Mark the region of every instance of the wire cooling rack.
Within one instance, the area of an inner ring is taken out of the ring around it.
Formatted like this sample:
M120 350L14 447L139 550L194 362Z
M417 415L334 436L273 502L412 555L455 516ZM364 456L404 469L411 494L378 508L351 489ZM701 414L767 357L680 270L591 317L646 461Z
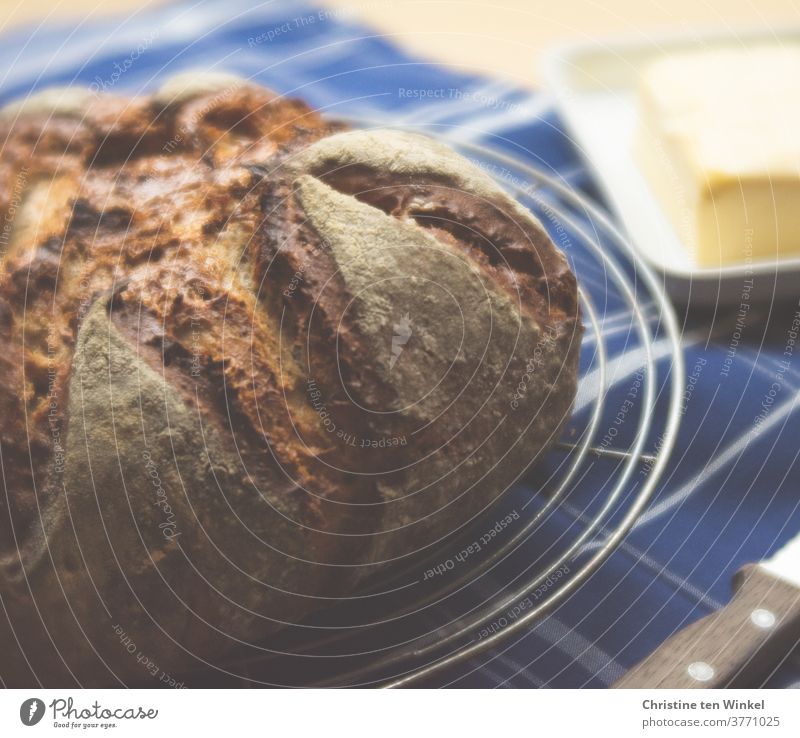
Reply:
M636 259L627 241L601 209L557 175L541 171L493 148L463 144L460 151L537 214L555 242L565 251L577 275L586 328L581 357L581 381L572 422L545 464L508 491L500 502L466 530L400 570L383 576L354 597L299 626L290 626L262 649L242 654L207 673L193 675L184 681L195 686L403 686L444 683L452 669L526 631L578 588L615 549L645 507L667 463L680 424L683 368L678 329L672 309L652 272Z

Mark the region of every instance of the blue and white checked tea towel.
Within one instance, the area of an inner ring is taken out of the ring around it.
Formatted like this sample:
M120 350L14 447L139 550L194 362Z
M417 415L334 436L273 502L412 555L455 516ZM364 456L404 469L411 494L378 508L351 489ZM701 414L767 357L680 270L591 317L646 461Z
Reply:
M723 605L731 596L731 576L744 563L764 558L800 529L800 443L800 414L797 407L800 374L787 347L800 326L797 302L754 309L742 320L721 311L691 317L682 323L687 393L683 421L676 448L654 500L623 544L574 596L520 638L443 677L442 684L477 687L604 687L679 628ZM599 201L583 163L565 133L546 93L519 90L507 83L456 72L403 53L385 39L339 13L299 2L283 1L205 0L173 3L120 20L81 23L72 27L32 26L5 35L0 46L0 103L47 85L80 83L98 90L129 92L154 88L165 76L193 68L224 70L252 78L284 94L301 97L329 115L427 126L456 142L487 142L558 176ZM800 654L790 654L768 683L772 686L800 686ZM552 521L569 527L571 511L566 505Z

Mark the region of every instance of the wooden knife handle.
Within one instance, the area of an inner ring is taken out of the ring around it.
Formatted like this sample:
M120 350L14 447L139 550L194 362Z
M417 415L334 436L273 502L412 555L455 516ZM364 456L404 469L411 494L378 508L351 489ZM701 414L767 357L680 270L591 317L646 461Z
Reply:
M748 565L739 571L734 580L735 595L728 605L676 633L614 684L613 688L712 688L756 686L758 680L800 641L800 589L772 575L757 565Z

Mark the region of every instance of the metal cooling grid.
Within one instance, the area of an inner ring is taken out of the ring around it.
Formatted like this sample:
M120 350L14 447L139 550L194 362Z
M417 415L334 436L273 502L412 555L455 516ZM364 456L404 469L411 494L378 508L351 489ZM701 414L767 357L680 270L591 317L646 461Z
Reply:
M538 215L557 243L569 233L568 253L578 277L587 331L582 349L581 382L575 413L581 427L550 453L562 457L536 490L524 486L523 524L499 545L434 588L421 586L419 572L475 536L475 531L504 514L494 508L460 537L367 588L343 608L326 611L324 624L311 621L272 640L269 645L187 680L187 684L231 686L371 686L402 687L418 684L499 645L533 625L577 589L615 549L646 506L666 466L679 427L683 371L678 327L672 308L651 270L637 260L622 234L598 206L558 178L490 148L469 144L458 148ZM618 432L607 442L614 420L607 400L619 362L634 363L643 380L635 412L635 430L626 438ZM525 547L540 536L547 519L588 480L596 490L575 519L582 528L548 542L546 551L530 560ZM463 601L463 594L510 562L519 567L496 588ZM507 616L520 603L556 577L558 583L536 599L536 604L510 620ZM607 480L593 478L597 458L612 462ZM667 343L667 351L656 355L656 341ZM613 346L624 338L622 352Z

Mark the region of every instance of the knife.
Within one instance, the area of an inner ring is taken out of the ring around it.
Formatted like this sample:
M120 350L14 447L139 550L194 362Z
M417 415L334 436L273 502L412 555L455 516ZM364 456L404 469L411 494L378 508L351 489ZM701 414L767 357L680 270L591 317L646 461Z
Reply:
M614 684L612 688L715 688L752 686L800 642L800 535L797 535L771 557L756 564L748 564L738 571L733 580L734 596L726 606L677 632Z

